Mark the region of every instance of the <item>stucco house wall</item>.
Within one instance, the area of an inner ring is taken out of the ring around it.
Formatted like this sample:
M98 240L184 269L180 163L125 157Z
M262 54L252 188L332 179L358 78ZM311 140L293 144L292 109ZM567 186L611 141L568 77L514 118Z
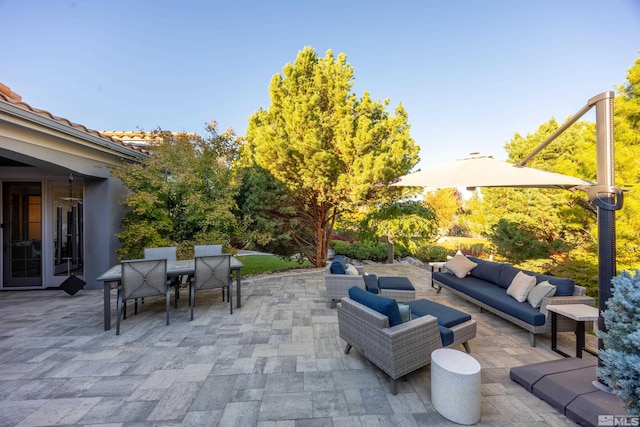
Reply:
M0 192L12 184L27 182L41 185L42 216L41 265L41 284L24 286L12 284L6 247L8 229L4 226L8 222L6 206L0 206L3 227L0 228L5 248L0 266L0 289L32 288L39 289L59 286L66 276L55 273L53 265L54 251L55 206L58 202L53 189L59 190L71 180L76 189L81 188L84 213L82 220L83 240L83 267L77 275L87 282L86 288L102 288L102 284L95 281L98 276L118 261L116 251L120 244L116 237L124 212L120 203L126 190L122 183L111 176L111 167L128 162L140 162L150 154L145 149L128 144L34 107L22 101L21 97L0 82ZM0 197L0 203L8 205L5 197Z

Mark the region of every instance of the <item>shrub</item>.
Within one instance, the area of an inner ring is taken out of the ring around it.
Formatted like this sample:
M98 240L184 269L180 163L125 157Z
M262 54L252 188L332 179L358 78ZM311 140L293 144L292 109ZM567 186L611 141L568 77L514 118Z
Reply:
M446 261L448 253L447 249L441 246L433 245L425 245L420 247L413 255L418 259L424 262L437 262Z
M374 243L370 244L361 242L355 242L352 244L348 242L338 240L334 241L332 239L331 246L336 255L343 255L352 259L367 260L381 262L386 260L388 247L386 243ZM394 248L394 254L398 257L402 253L400 249Z
M347 241L337 240L333 240L330 242L330 246L334 251L337 255L343 255L347 256L348 252L350 251L351 245L352 244Z
M497 253L515 264L522 262L528 259L539 258L548 256L550 247L546 243L539 241L533 230L525 225L502 219L491 227L491 231L488 236L492 243L495 245Z
M374 261L379 262L383 261L387 259L387 244L383 243L370 244L366 244L361 242L354 242L352 245L352 253L351 258L363 260L370 260Z
M630 415L640 416L640 270L635 269L633 277L627 270L612 279L612 294L607 303L607 308L604 313L604 318L607 332L602 332L598 335L603 339L606 348L599 354L603 365L598 368L598 376L613 389Z

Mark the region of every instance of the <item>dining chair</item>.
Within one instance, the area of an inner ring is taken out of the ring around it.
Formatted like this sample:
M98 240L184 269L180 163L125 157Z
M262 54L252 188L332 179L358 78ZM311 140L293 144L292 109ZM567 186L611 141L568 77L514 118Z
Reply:
M165 259L168 261L177 261L177 247L172 246L170 247L164 247L144 248L144 259L156 260L159 259ZM171 280L168 280L169 285L174 288L175 294L174 306L176 309L179 297L179 288L182 281L182 277L175 277Z
M213 244L211 245L194 245L194 258L197 257L217 255L222 255L222 244ZM222 296L224 302L225 300L225 288L222 288ZM194 276L190 276L187 280L192 280Z
M232 280L230 262L231 257L228 253L223 255L218 255L195 257L195 264L194 277L190 284L190 294L191 320L193 320L193 313L195 302L195 292L206 289L226 288L229 296L230 309L230 313L233 314L232 294Z
M116 335L120 334L120 322L122 313L123 303L128 300L156 296L160 296L164 295L166 299L166 324L169 325L170 293L170 288L167 282L167 259L159 259L157 260L130 260L121 262L121 280L120 285L117 291L117 316Z

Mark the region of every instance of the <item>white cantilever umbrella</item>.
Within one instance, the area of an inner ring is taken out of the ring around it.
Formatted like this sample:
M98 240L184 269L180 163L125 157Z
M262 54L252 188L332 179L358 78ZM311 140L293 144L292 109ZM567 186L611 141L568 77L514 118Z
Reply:
M462 159L440 166L402 176L392 185L399 186L420 186L434 188L475 187L514 187L580 189L593 186L593 182L569 176L527 167L522 167L494 159L490 157L473 157Z

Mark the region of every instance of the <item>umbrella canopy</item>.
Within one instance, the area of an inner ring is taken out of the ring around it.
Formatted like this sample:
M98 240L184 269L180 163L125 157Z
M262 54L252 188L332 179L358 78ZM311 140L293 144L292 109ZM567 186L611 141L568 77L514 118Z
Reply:
M400 177L398 181L392 184L396 186L419 186L435 188L476 187L522 187L541 188L582 189L594 185L593 182L569 176L527 167L522 167L494 159L490 157L470 157L472 158L461 159L444 165L413 173Z

